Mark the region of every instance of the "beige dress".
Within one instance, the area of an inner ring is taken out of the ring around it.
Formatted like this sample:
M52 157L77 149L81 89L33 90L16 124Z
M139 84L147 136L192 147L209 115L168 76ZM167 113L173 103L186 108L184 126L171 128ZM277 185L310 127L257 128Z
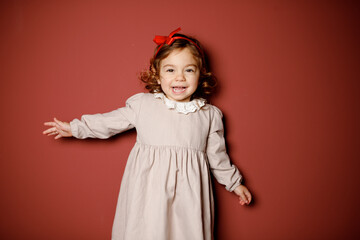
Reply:
M116 134L135 127L137 132L137 140L129 156L121 184L117 207L113 225L112 240L213 240L214 204L210 172L214 175L218 182L224 185L228 191L233 191L240 183L242 178L237 168L231 164L225 148L223 133L222 114L219 109L198 99L185 103L179 103L168 99L162 94L139 93L133 96L127 100L125 107L104 114L82 115L81 120L75 119L70 123L72 132L75 137L81 139L89 137L94 138L107 138Z

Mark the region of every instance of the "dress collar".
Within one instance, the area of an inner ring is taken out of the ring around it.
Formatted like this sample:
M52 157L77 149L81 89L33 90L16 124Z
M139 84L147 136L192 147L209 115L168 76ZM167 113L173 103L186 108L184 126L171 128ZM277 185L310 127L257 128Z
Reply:
M154 93L154 97L162 100L165 105L170 109L174 109L178 112L180 113L187 114L191 112L194 112L200 109L204 106L205 106L205 99L199 98L201 99L193 99L192 101L186 102L180 102L168 99L164 94L160 92L161 93Z

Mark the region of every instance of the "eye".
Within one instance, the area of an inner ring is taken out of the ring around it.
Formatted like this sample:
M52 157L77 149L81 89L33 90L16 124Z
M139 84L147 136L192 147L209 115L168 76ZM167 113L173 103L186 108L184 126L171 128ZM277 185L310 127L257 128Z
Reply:
M166 72L174 72L174 69L166 69Z
M193 69L187 69L184 71L189 72L195 72L195 70Z

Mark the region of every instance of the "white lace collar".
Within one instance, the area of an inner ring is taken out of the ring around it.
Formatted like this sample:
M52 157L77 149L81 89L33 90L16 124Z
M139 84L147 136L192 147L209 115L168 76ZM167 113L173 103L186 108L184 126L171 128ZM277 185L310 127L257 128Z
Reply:
M179 102L172 100L168 99L163 93L154 93L154 97L162 100L166 106L170 109L175 109L176 111L180 113L187 114L191 112L194 112L202 108L205 104L205 99L199 98L201 99L193 99L192 101L186 102Z

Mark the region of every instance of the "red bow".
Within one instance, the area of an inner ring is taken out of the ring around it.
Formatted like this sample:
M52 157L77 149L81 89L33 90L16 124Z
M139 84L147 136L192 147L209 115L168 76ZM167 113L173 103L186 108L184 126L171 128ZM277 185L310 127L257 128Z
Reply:
M153 40L157 45L162 45L164 44L171 45L175 39L174 37L173 39L173 35L181 30L180 26L179 28L178 28L169 34L169 36L155 36Z
M157 51L154 56L155 57L156 57L159 51L163 46L165 44L170 45L177 39L184 39L194 44L197 48L201 54L203 59L203 52L201 48L193 41L185 37L179 36L172 37L175 34L181 30L180 26L179 28L178 28L169 34L169 36L155 36L153 40L157 45L160 45L157 50Z

